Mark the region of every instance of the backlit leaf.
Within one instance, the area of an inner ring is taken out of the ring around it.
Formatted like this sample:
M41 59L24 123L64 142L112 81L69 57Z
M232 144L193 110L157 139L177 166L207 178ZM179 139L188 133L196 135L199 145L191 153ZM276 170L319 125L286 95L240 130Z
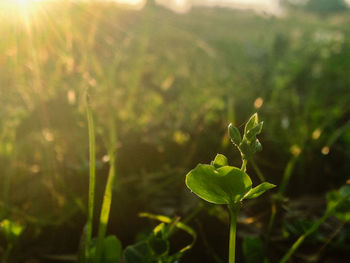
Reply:
M276 187L276 185L266 182L263 183L251 189L244 197L244 198L248 199L252 199L257 197L261 195L266 191L275 187Z
M228 129L229 135L231 139L231 140L234 144L238 145L240 144L242 140L241 135L239 131L236 127L231 124L229 124Z
M245 194L251 189L252 182L248 175L236 167L224 166L218 169L211 165L198 164L197 167L189 172L186 177L186 186L201 198L209 202L217 204L232 204L240 201Z
M214 161L211 162L211 166L212 164L215 168L219 168L223 166L227 166L228 164L228 162L226 156L225 156L221 154L217 154L214 160Z
M253 114L247 122L245 126L244 133L246 135L247 135L248 131L255 127L258 123L258 116L256 112L255 114Z

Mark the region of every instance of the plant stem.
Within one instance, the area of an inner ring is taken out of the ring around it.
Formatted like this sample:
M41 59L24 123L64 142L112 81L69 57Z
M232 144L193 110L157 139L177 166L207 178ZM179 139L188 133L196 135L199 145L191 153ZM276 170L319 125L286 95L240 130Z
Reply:
M268 242L269 243L272 230L275 220L275 218L277 213L277 209L276 202L277 201L273 200L271 206L271 213L268 225L268 228L266 236L265 249L266 250L268 246Z
M5 251L2 259L2 263L8 263L9 257L13 248L13 244L11 242L7 247Z
M90 257L90 251L89 249L92 236L92 230L93 216L94 206L95 184L95 138L94 123L91 109L87 106L88 132L89 130L89 162L90 160L89 167L89 190L88 211L87 234L86 238L85 255L85 260L88 260Z
M186 217L182 220L182 223L186 224L191 221L194 217L196 217L197 214L203 210L205 206L201 203L200 202L198 206L197 204L197 208L194 210Z
M350 196L350 195L346 195L346 196L340 199L333 207L329 208L323 216L316 222L302 235L296 240L289 250L284 256L279 263L286 263L294 252L295 252L307 237L315 231L316 231L321 224L331 215L332 215L335 210L343 201L347 200Z
M113 188L115 179L115 154L116 136L116 132L113 118L110 119L109 136L109 149L108 153L109 157L110 167L103 200L100 217L96 249L95 263L100 263L102 259L103 249L103 244L107 228L109 218L110 210L112 199Z
M280 188L279 189L279 193L282 197L283 196L285 192L291 176L296 162L297 158L296 156L293 156L289 161L285 169L283 177Z
M245 159L243 159L241 169L244 173L246 170L247 160Z
M236 238L236 228L237 218L240 206L238 205L240 204L233 204L235 205L230 205L228 206L230 214L230 232L229 251L229 263L235 263L235 256Z
M286 166L283 174L283 178L281 184L279 188L278 195L279 199L283 199L284 194L286 190L288 183L292 175L296 162L297 158L296 156L292 156L290 160L288 162ZM277 201L275 198L273 201L272 199L271 210L271 215L269 220L267 234L266 233L266 238L265 247L267 247L269 242L270 236L275 222L275 218L277 213Z
M257 175L261 182L265 182L266 180L263 174L253 158L251 158L251 163Z
M114 152L113 152L109 154L110 162L110 166L109 173L105 190L102 207L101 210L97 241L96 250L95 263L100 263L102 258L103 247L103 243L107 228L107 226L109 218L110 209L112 198L112 194L115 175L115 169Z

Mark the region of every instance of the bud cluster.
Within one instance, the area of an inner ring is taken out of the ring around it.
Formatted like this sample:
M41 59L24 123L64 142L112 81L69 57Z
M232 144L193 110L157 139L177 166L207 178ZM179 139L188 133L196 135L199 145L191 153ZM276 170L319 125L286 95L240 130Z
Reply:
M239 149L243 160L247 160L252 157L253 154L262 150L262 146L256 136L262 132L263 122L259 122L257 113L254 113L245 125L243 139L242 138L238 128L229 123L228 130L232 143Z

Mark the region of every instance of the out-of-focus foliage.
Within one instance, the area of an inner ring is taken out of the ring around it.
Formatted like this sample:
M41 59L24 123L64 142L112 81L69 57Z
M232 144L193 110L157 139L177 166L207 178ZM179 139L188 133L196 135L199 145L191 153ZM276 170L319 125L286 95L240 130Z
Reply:
M319 13L324 14L335 12L339 12L344 11L347 9L347 5L345 1L343 0L331 0L333 1L325 0L309 0L306 6L308 10Z
M293 10L305 10L310 12L313 13L321 15L327 15L340 13L348 10L349 7L345 0L281 0L280 2L285 8L289 8Z
M97 146L97 174L101 183L97 188L97 199L101 195L109 159L107 152L111 123L116 126L117 150L116 159L118 203L112 203L111 225L120 224L129 229L130 219L137 209L146 207L161 213L171 214L177 211L190 212L196 202L184 194L183 178L186 170L199 162L205 163L217 152L224 152L233 163L239 162L239 155L232 152L226 132L227 123L232 122L240 130L253 112L258 111L261 119L266 120L262 136L265 151L255 157L268 181L279 183L287 160L298 155L295 173L289 185L293 195L324 192L343 183L350 168L350 119L350 28L350 17L347 11L338 14L320 17L302 10L296 10L282 17L258 16L252 12L215 8L194 8L190 13L179 15L156 5L149 5L140 11L126 10L113 3L75 3L71 1L43 2L34 10L0 10L0 97L0 160L1 218L20 218L32 225L52 228L78 221L86 212L88 181L88 136L84 105L87 93L96 122Z
M336 209L334 213L337 218L341 220L346 222L350 221L350 185L346 185L342 187L337 191L332 191L328 193L327 192L328 209L332 209L334 205L339 204L337 203L341 202Z
M242 248L246 263L268 263L268 260L263 256L265 256L264 249L264 245L261 239L260 239L256 237L250 237L248 236L244 238Z
M7 241L11 244L12 244L16 241L23 231L24 230L24 226L6 219L0 222L0 228L1 232L5 235Z

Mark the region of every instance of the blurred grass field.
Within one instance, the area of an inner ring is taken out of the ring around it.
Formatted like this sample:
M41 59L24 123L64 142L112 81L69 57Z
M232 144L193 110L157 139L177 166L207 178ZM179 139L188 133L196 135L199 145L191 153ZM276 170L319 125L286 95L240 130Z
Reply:
M88 171L88 136L84 102L87 95L96 121L97 145L97 200L101 199L108 170L108 135L112 130L117 139L116 152L117 177L109 231L116 233L126 244L131 243L146 224L136 217L138 212L145 211L169 215L186 215L195 208L198 201L185 190L184 179L186 171L198 162L207 163L218 151L227 154L233 164L239 163L239 154L233 150L226 134L227 124L231 122L241 128L252 113L258 111L261 119L265 121L262 139L264 149L255 160L260 169L268 180L279 185L288 163L292 163L292 176L286 188L287 196L294 200L310 196L323 198L326 192L339 187L349 178L350 161L350 11L330 15L321 15L296 9L280 17L230 9L197 7L184 14L177 14L161 6L149 4L140 10L127 9L114 3L61 1L37 3L35 8L19 8L14 4L0 10L0 177L0 219L10 219L25 225L26 229L14 250L13 262L47 262L37 259L46 254L68 254L76 252L87 211ZM350 231L348 225L343 235L343 245L349 244ZM255 167L247 166L253 178L257 179ZM340 246L338 253L345 257L350 253ZM2 237L1 243L4 248L6 243ZM215 248L219 253L224 248Z

